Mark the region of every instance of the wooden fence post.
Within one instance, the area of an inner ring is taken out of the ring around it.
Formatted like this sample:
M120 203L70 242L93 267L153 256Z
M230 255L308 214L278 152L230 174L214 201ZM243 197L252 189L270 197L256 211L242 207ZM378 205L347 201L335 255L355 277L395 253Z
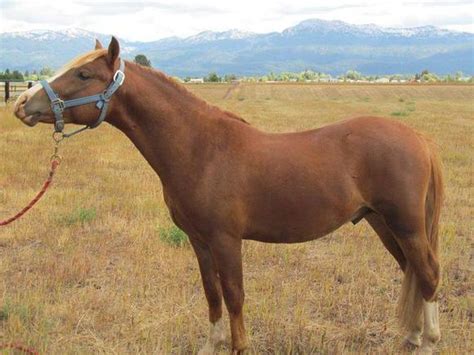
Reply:
M10 97L10 83L9 81L5 81L5 103L7 103Z

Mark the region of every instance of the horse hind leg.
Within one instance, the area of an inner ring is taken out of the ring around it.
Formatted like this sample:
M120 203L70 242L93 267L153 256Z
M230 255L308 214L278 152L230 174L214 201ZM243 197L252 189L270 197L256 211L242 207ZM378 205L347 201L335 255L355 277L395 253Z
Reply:
M377 234L386 248L395 259L398 263L401 269L405 270L406 263L406 259L401 249L396 240L394 235L385 222L383 217L379 214L375 212L370 212L364 216L364 217Z
M424 301L423 304L424 326L423 333L423 342L421 348L421 353L431 354L433 351L440 338L439 316L438 311L438 302L434 301L430 302Z
M433 248L427 236L423 218L419 218L424 223L414 223L402 225L397 223L395 228L389 225L394 232L397 241L407 260L405 272L405 276L402 287L402 292L399 303L399 315L402 326L409 330L413 330L419 328L421 323L420 318L423 314L424 322L424 331L421 351L430 353L438 341L440 337L436 297L436 293L440 280L440 268L437 256L437 249ZM408 221L411 219L407 218L404 220Z
M364 217L377 234L386 248L395 259L403 271L405 271L406 265L406 259L392 232L385 222L383 217L379 213L372 212L365 215ZM406 344L411 344L415 346L420 346L422 343L423 319L420 313L417 322L413 322L410 326L404 342Z

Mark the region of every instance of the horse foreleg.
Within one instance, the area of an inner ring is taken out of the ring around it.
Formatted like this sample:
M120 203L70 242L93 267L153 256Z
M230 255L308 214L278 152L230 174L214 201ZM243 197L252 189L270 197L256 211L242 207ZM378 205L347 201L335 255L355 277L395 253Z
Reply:
M413 323L415 327L422 322L414 316L422 313L424 318L423 339L420 351L424 353L431 353L435 347L440 338L440 334L438 316L438 306L436 300L436 294L440 279L440 267L437 255L437 251L431 245L425 233L425 228L419 223L419 228L409 226L401 229L396 233L398 242L407 260L407 269L405 275L411 277L413 281L402 286L402 294L411 295L409 298L405 298L404 308L409 310L408 314L404 316L406 324ZM411 230L416 231L409 233L405 232ZM410 318L415 321L411 323Z
M243 317L244 291L243 286L242 259L241 246L243 245L241 239L225 235L218 235L213 241L211 245L211 249L217 268L219 274L225 302L229 314L232 340L232 348L234 353L242 353L248 346Z
M199 355L214 354L218 345L225 340L225 333L224 324L222 318L222 292L219 278L215 264L208 246L201 242L190 238L192 245L197 257L201 274L204 289L209 308L209 318L210 324L209 335L205 345L199 352Z

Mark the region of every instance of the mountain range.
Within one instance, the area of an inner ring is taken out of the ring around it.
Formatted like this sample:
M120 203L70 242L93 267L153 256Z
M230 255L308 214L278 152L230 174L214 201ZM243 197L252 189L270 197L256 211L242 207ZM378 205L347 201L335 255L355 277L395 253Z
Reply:
M145 54L151 61L153 66L171 75L180 76L202 76L214 71L220 74L259 75L274 72L311 70L337 75L353 69L367 75L408 74L419 72L425 69L440 74L446 74L461 71L469 75L474 74L474 34L446 30L431 26L408 28L389 28L372 25L354 25L339 21L328 21L317 19L309 19L282 31L262 34L232 30L221 32L206 31L186 38L171 37L149 42L128 41L121 38L122 57L130 59L139 54ZM33 70L48 66L56 69L77 55L92 49L95 37L107 44L111 36L73 28L59 31L39 30L23 32L8 32L0 34L0 70Z

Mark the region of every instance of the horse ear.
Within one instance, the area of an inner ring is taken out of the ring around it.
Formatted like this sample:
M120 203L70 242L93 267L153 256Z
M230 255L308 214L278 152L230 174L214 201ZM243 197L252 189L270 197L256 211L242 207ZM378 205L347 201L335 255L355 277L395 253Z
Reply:
M97 39L95 41L95 50L103 49L103 46L101 42Z
M118 41L113 35L112 38L108 48L107 60L110 65L113 66L118 58L120 53L120 46Z

